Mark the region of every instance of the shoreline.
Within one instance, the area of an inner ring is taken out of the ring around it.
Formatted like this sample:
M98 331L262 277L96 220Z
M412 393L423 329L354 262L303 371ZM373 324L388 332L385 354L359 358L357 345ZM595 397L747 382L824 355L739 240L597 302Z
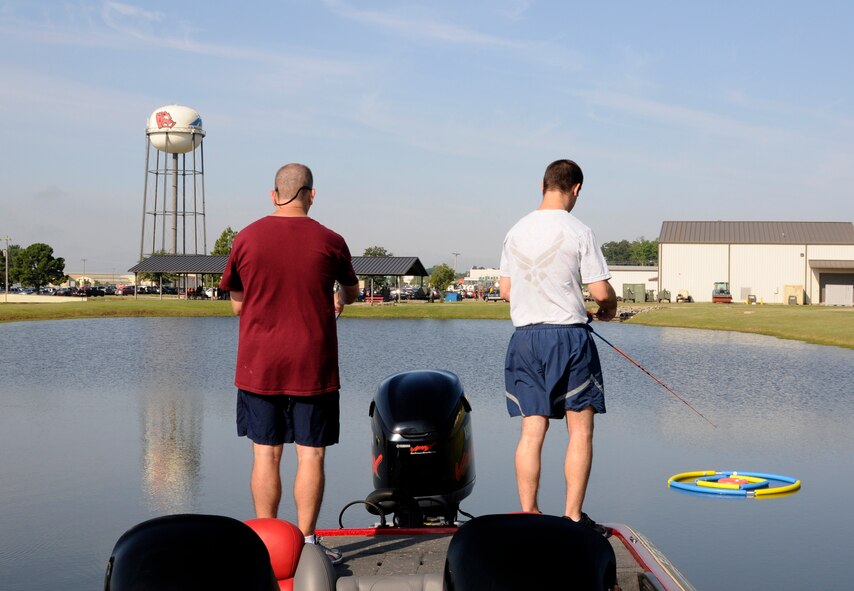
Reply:
M854 307L843 307L732 303L724 304L702 303L627 303L619 302L616 322L652 326L743 332L824 345L854 349ZM228 301L179 299L175 296L111 296L84 298L53 296L23 296L9 294L7 303L4 295L0 300L0 323L68 319L124 317L200 317L233 316ZM436 302L408 301L378 304L358 303L346 307L341 318L468 320L509 320L509 305L504 301L494 302L466 300L462 302Z

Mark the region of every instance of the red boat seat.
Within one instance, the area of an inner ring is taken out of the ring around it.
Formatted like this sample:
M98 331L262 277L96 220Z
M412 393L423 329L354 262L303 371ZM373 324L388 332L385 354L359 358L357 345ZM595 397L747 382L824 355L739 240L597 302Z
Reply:
M304 536L297 526L287 521L273 518L256 518L245 521L246 525L253 529L267 547L273 572L278 582L280 591L334 591L337 578L333 567L323 551L316 545L304 543Z
M297 526L287 521L274 518L257 518L244 521L262 539L268 550L273 571L282 591L293 591L293 580L304 543L304 536Z

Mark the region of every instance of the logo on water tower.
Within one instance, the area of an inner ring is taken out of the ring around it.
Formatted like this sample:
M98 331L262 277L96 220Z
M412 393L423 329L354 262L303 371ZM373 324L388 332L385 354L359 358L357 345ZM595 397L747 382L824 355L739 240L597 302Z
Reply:
M156 122L158 129L167 128L171 128L175 126L176 122L172 118L171 114L167 111L161 111L156 113Z

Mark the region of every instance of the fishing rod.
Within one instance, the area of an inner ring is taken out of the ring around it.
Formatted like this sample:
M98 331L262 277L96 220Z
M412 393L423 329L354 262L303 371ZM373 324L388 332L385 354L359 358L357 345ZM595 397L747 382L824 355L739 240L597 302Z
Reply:
M660 380L654 376L637 362L594 330L588 322L588 327L591 332L621 355L640 369L656 382L663 387L670 393L687 406L694 412L715 428L718 426L700 412L682 397L667 386Z

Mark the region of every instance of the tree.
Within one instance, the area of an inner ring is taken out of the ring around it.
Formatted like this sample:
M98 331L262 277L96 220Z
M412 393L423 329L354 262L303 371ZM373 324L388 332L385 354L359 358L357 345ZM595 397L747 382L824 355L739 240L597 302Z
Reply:
M13 263L20 253L22 249L19 245L11 244L8 246L9 274L9 283L15 283L12 273ZM0 284L2 284L5 292L7 291L9 286L5 284L6 278L6 254L5 249L0 249Z
M33 287L38 292L41 288L50 284L60 284L68 279L64 272L65 262L64 258L53 258L53 248L43 243L35 243L21 250L10 259L10 281Z
M222 233L215 243L213 250L211 251L211 255L229 255L235 238L237 234L229 225Z
M372 246L366 248L362 256L369 257L393 257L394 255L383 247L379 246Z
M657 265L658 261L658 242L646 240L642 236L631 244L632 260L634 264L641 265Z
M605 258L609 265L640 265L642 266L658 264L658 242L645 240L642 236L636 240L632 242L625 240L617 242L607 242L602 245L602 251Z
M607 242L602 245L602 251L605 258L609 265L627 265L631 263L632 255L630 243L626 240L618 242Z
M367 282L370 281L373 286L374 292L381 290L387 286L388 278L384 276L360 276L359 279ZM388 251L383 247L379 246L372 246L366 248L363 254L366 257L391 257L395 255Z
M446 264L441 264L434 267L430 279L431 285L443 295L447 289L449 285L453 284L455 280L455 274L452 268Z

